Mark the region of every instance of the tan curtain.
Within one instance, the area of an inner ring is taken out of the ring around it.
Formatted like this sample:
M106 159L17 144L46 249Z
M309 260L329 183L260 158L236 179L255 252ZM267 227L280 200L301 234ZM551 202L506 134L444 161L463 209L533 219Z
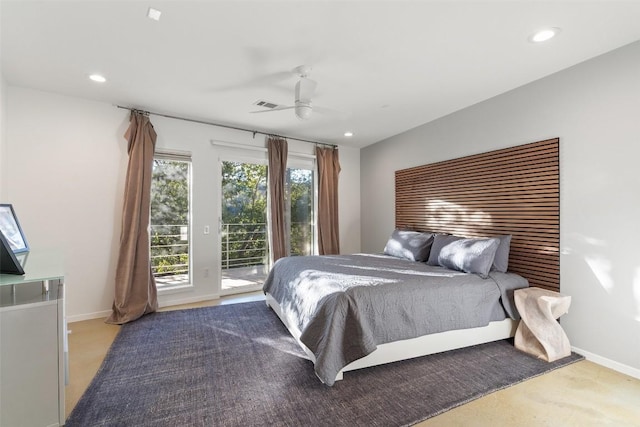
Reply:
M116 273L114 302L112 315L107 319L107 323L120 324L127 323L156 310L158 306L156 284L151 269L149 235L151 179L155 145L157 135L148 117L137 112L132 112L129 127L125 134L128 144L129 160L125 185L120 248Z
M316 147L316 156L319 182L318 187L318 247L320 255L336 254L340 254L338 214L338 177L341 169L339 163L338 148L328 148Z
M280 258L285 257L289 255L285 209L286 198L285 191L285 184L286 166L288 151L288 145L285 139L274 137L267 137L268 161L268 176L270 216L269 227L270 233L271 259L273 263Z

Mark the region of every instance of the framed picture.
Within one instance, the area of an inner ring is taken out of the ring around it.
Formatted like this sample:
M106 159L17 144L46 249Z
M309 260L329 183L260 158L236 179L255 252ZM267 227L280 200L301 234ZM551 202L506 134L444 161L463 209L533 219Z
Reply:
M5 238L4 233L0 230L0 273L5 274L11 274L24 275L25 272L20 262L17 258L16 254L12 251L7 239Z
M29 247L14 210L12 204L0 204L0 230L8 243L13 253L29 252Z

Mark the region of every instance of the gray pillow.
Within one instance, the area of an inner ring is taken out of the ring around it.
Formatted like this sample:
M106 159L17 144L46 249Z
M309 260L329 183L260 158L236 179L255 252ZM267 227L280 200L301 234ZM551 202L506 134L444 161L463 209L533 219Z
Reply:
M510 244L512 237L511 235L503 235L499 236L495 236L493 237L499 239L500 243L497 249L491 270L506 273L508 268L509 255L510 249Z
M384 254L400 258L410 259L408 260L423 262L428 258L433 240L433 234L420 232L396 229L393 232L384 249Z
M443 267L464 272L477 274L484 278L488 277L488 274L493 263L500 240L496 238L483 239L461 239L448 244L442 248L438 257L439 264Z
M452 235L440 234L436 234L432 245L430 254L427 263L428 265L437 266L439 265L438 261L438 257L443 247L451 243L464 238L465 237L461 237Z

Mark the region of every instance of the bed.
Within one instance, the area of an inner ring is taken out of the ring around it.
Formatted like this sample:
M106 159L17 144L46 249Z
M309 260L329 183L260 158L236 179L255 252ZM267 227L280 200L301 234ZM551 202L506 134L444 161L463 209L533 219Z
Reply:
M559 139L555 138L397 171L395 175L395 227L383 254L366 254L284 258L275 263L263 287L267 302L308 355L320 380L329 386L342 377L344 372L511 337L515 334L519 317L513 303L513 290L529 285L559 291ZM475 238L485 244L490 240L498 240L489 269L485 257L468 257L448 248L440 260L442 249L455 241L458 248ZM481 262L481 269L472 262L465 264L468 260ZM406 240L398 234L408 232Z
M350 255L295 257L282 258L275 263L264 285L267 303L276 313L313 362L316 374L323 383L331 386L347 371L510 337L515 333L518 317L513 301L513 290L528 286L526 279L516 274L491 271L484 277L478 274L463 272L404 258L381 254L356 254Z

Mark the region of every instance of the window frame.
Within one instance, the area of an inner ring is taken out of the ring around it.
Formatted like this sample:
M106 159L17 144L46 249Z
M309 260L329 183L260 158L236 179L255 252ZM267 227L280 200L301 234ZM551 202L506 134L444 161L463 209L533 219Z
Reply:
M177 292L194 287L193 276L193 184L193 164L191 152L175 150L160 149L154 152L154 160L166 160L188 163L188 171L187 175L188 185L188 222L187 227L188 249L188 278L186 283L178 284L166 284L158 285L156 279L156 287L159 294L167 294ZM149 228L149 246L151 255L151 217L150 215Z

